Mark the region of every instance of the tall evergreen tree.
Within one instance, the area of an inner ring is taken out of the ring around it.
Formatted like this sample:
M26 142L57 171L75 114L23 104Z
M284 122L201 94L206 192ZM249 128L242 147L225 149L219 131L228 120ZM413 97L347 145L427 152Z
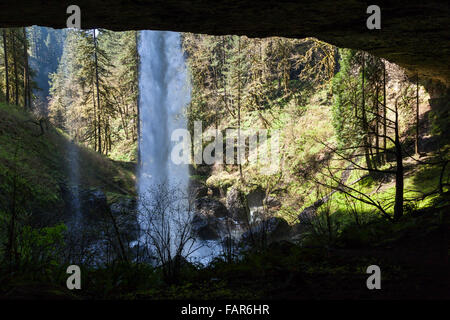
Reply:
M6 102L9 103L10 101L10 91L9 79L8 56L7 37L7 29L3 29L2 33L3 43L4 66L5 86L5 94Z

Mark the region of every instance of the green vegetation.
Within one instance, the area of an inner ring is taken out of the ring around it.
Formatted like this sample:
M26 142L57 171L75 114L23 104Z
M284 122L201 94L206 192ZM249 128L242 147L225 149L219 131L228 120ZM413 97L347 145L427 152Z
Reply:
M59 274L64 274L59 264L64 246L63 236L66 228L62 223L66 221L67 209L67 191L69 180L67 145L71 143L67 136L47 122L42 122L21 108L0 103L0 113L2 120L0 124L0 217L2 222L0 230L1 256L4 264L7 260L8 250L15 253L15 267L21 269L20 276L33 277L20 280L33 281L55 280L55 267ZM80 183L85 188L100 189L107 193L112 204L119 195L135 195L134 167L112 161L88 149L78 146L80 158ZM8 236L12 229L17 238L12 244ZM10 281L6 277L1 281Z
M38 119L22 109L11 105L0 104L0 113L3 119L0 125L1 138L0 164L2 168L1 172L4 180L16 174L24 178L24 184L37 194L30 194L30 198L38 201L51 201L44 205L48 208L55 204L51 202L59 199L59 185L67 181L67 156L66 145L71 142L63 132L48 123L42 123L42 130ZM120 193L121 189L128 194L134 194L134 168L124 163L114 162L87 149L79 146L82 167L80 168L81 178L81 184L87 187L99 187L106 191Z
M331 211L344 211L357 205L360 210L391 219L399 219L403 214L403 206L410 208L413 202L418 209L439 195L435 192L419 200L424 194L439 190L439 175L448 180L448 168L444 168L449 145L440 137L441 148L428 151L420 160L416 150L411 150L416 126L427 127L431 123L428 118L439 111L427 110L426 93L409 79L400 68L385 61L362 52L339 50L314 39L292 40L274 38L266 39L252 39L226 36L218 37L186 35L184 40L194 84L193 95L189 111L192 120L202 119L204 125L221 130L232 127L277 130L281 131L280 170L275 175L267 177L260 175L260 164L214 166L206 182L208 186L227 189L234 185L245 191L258 185L264 190L277 190L272 195L281 198L282 207L275 213L293 223L298 222L298 214L321 198L336 190L329 206ZM412 183L420 172L431 179L422 182L428 186L416 186ZM418 123L413 114L421 108L422 123Z
M137 80L138 62L136 42L138 37L135 31L116 33L105 30L97 30L81 31L69 30L67 34L61 59L57 71L51 75L49 114L53 123L67 132L72 139L102 154L110 155L112 159L123 161L136 161L137 125Z

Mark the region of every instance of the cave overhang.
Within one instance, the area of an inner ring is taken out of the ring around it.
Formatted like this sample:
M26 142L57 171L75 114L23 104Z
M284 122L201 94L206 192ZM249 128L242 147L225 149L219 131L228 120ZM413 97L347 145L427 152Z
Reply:
M38 25L59 28L66 27L68 15L66 11L68 6L75 4L81 8L81 25L82 29L97 28L104 28L112 30L168 30L216 35L233 34L257 37L282 36L292 38L314 37L338 46L363 50L391 61L407 69L410 76L419 73L421 78L436 80L450 87L449 56L450 52L449 15L449 4L444 1L403 0L370 2L351 0L336 1L326 0L305 0L301 1L285 0L272 1L266 0L236 0L232 1L218 0L213 1L199 0L124 0L42 1L20 0L2 0L0 4L0 27L12 27ZM381 9L381 29L368 30L366 23L369 14L365 13L370 4L377 4Z

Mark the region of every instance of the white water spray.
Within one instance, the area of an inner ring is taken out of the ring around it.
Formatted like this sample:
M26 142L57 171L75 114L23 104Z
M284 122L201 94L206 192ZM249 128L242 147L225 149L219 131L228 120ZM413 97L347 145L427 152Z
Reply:
M164 183L175 185L181 189L186 190L188 186L188 165L184 164L176 165L170 160L170 153L172 149L171 134L175 129L186 127L185 109L190 100L190 89L188 83L187 73L179 33L160 31L142 31L139 49L141 64L139 84L140 94L140 155L141 164L138 187L140 194L156 184Z
M141 229L148 233L156 226L145 223L149 213L145 208L144 201L151 197L155 200L158 185L164 184L170 192L178 190L187 195L189 179L189 169L187 163L175 164L171 159L171 153L174 146L179 141L171 141L172 133L177 129L187 129L187 123L185 115L186 108L190 100L190 85L183 51L181 45L181 37L179 33L162 31L142 31L139 45L140 63L139 87L140 93L139 109L140 113L140 137L139 141L140 163L138 186L140 200L139 207ZM168 219L170 221L161 233L169 233L171 241L172 253L176 251L177 242L180 238L180 232L186 223L190 223L189 218L183 220L183 205L176 205L177 209L170 211ZM195 252L189 256L190 259L207 263L217 249L217 244L209 245L205 243L199 244L194 244ZM185 247L186 251L190 251L192 243L188 242Z

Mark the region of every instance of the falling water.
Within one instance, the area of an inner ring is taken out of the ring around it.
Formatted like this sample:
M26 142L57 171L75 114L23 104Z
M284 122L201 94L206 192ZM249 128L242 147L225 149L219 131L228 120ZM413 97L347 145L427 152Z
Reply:
M175 165L170 159L170 153L172 149L171 134L175 129L186 128L186 120L184 113L186 107L190 100L190 93L185 63L179 33L160 31L142 31L139 49L141 64L139 84L140 90L140 120L141 124L140 131L140 154L141 164L138 188L141 193L146 191L154 185L162 183L175 184L182 189L187 189L188 183L188 164Z
M140 76L139 81L140 99L139 103L140 117L140 139L139 143L140 161L140 167L138 185L140 199L145 199L149 194L149 190L160 184L168 185L168 190L180 190L187 194L189 178L189 171L188 164L175 164L170 157L175 142L171 141L172 132L177 129L187 129L187 124L185 113L186 108L190 100L190 91L189 80L183 51L181 45L181 35L175 32L159 31L142 31L139 47L140 61ZM200 249L190 256L191 259L205 261L205 257L212 257L210 246L202 244ZM143 221L142 215L144 210L141 202L139 206L141 229L150 228ZM171 235L171 239L175 239L178 235ZM179 232L173 228L171 232Z

